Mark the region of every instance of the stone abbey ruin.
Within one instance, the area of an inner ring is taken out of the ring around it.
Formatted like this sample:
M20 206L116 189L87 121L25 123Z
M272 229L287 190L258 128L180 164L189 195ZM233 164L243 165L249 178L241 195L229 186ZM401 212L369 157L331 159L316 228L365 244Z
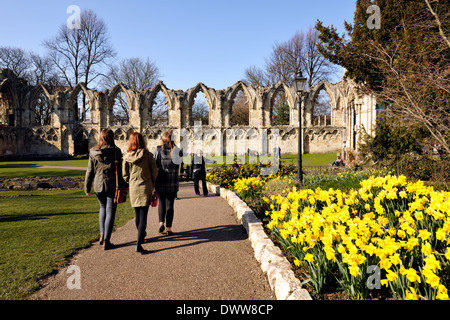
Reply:
M81 82L73 88L67 87L51 88L45 84L31 86L25 80L18 78L8 69L0 69L0 158L62 157L87 153L89 149L97 143L100 131L104 128L111 128L115 133L117 146L125 151L129 135L136 131L141 132L146 139L149 149L153 151L159 143L162 133L169 129L174 130L176 144L183 148L184 155L201 148L205 155L243 155L252 149L262 155L270 153L278 146L283 154L296 154L298 146L298 96L294 89L282 83L267 87L254 87L239 81L225 89L217 90L200 83L185 91L168 89L161 80L154 87L141 91L130 89L120 83L109 89L102 91L89 89ZM345 157L356 149L358 140L362 133L372 134L378 110L374 96L362 93L352 81L345 78L335 84L323 81L303 92L302 109L303 153L339 152ZM246 96L248 108L248 125L234 125L232 114L233 105L239 91ZM203 93L209 108L208 124L194 123L192 113L194 102L199 91ZM289 125L274 126L272 115L276 97L281 95L289 107ZM328 96L331 108L330 115L321 121L313 121L313 117L316 98L323 89ZM130 113L126 125L120 125L113 121L115 100L121 92ZM156 97L161 91L164 96L167 110L167 121L163 124L154 121L152 112ZM83 94L89 107L89 117L83 120L80 113L78 96ZM37 121L36 115L41 105L46 105L49 111L47 122Z

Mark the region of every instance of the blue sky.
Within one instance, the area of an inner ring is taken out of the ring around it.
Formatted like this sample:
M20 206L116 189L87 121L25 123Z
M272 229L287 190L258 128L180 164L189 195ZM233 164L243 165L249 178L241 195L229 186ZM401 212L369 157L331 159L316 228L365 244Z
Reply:
M66 13L68 5L76 5L82 9L92 9L107 23L111 40L117 53L116 59L134 57L151 58L159 68L164 82L168 88L186 90L201 82L216 89L224 89L243 78L244 70L252 65L263 67L266 58L270 55L274 43L288 40L298 30L306 30L319 19L326 25L333 25L342 31L344 20L352 22L355 5L355 0L226 0L131 0L125 1L43 0L35 1L13 0L0 0L0 46L13 46L44 54L43 41L56 35L58 28L66 22L70 15Z

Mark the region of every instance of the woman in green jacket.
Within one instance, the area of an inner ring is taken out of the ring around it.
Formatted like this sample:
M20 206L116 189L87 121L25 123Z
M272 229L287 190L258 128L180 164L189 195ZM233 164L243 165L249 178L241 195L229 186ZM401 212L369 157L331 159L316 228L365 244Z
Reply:
M147 150L143 136L137 132L130 134L128 150L123 159L123 178L129 185L129 192L131 205L135 210L135 221L138 232L136 250L136 252L144 252L142 245L145 239L146 234L147 216L158 171L155 160L152 153Z
M110 241L114 223L117 205L114 201L116 185L118 183L120 187L126 187L126 183L122 180L122 154L120 149L115 146L114 139L114 132L109 129L102 129L98 145L90 149L88 167L85 178L85 195L92 196L91 190L92 186L100 204L99 216L100 236L100 243L106 251L114 246ZM118 172L118 181L116 181L116 167Z

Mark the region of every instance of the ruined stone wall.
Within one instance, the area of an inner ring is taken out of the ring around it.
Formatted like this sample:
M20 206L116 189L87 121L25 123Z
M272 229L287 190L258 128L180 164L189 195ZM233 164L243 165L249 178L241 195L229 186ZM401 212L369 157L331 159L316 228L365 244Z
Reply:
M82 82L72 89L67 87L50 88L43 84L31 87L22 79L16 78L9 70L3 69L0 73L0 157L36 155L47 156L63 156L87 153L88 149L96 144L102 128L110 128L115 132L117 145L125 151L130 133L137 131L142 133L146 139L150 150L154 150L159 143L163 131L170 129L175 130L176 142L188 154L200 148L212 155L240 155L252 150L262 154L271 153L275 147L280 147L282 153L289 154L297 153L298 139L298 96L294 89L281 83L268 87L254 87L239 81L232 86L221 90L210 88L201 83L186 91L168 89L162 81L144 91L137 91L120 84L103 91L86 88ZM376 101L372 96L360 94L352 81L344 79L337 83L321 82L304 93L302 99L302 121L303 153L339 152L345 154L356 149L361 130L372 134L376 116ZM331 124L325 121L318 125L313 125L314 106L318 93L324 89L331 100ZM234 126L232 116L232 107L239 91L245 95L249 109L249 126ZM192 108L198 92L204 93L209 109L209 125L192 124ZM289 107L289 125L273 126L271 116L276 98L279 93L283 95ZM130 117L126 125L113 124L113 107L119 92L125 97ZM154 125L152 111L157 94L163 92L167 109L168 125ZM35 124L35 107L38 96L46 98L51 108L50 124L44 126ZM90 118L81 122L76 101L83 92L90 109Z

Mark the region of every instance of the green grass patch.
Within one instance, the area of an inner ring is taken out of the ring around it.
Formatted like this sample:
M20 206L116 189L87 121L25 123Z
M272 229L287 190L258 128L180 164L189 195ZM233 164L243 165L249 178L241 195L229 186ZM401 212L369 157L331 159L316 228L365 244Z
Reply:
M88 247L92 241L98 240L99 235L98 218L99 203L95 196L88 197L80 190L26 191L0 190L0 299L24 299L38 288L38 279L52 272L55 268L67 265L67 258L78 249ZM134 216L134 211L127 202L118 206L115 223L116 227L124 224Z
M302 154L302 167L330 167L333 161L336 160L337 153L325 153L321 154ZM298 161L298 154L292 154L290 155L286 154L281 154L281 160L282 164L292 164L297 165Z
M0 162L0 178L6 179L30 177L84 177L86 170L61 169L51 168L27 167L30 166L51 166L74 167L83 167L87 168L88 164L88 159L73 159L69 160L60 160L38 161L12 161Z

